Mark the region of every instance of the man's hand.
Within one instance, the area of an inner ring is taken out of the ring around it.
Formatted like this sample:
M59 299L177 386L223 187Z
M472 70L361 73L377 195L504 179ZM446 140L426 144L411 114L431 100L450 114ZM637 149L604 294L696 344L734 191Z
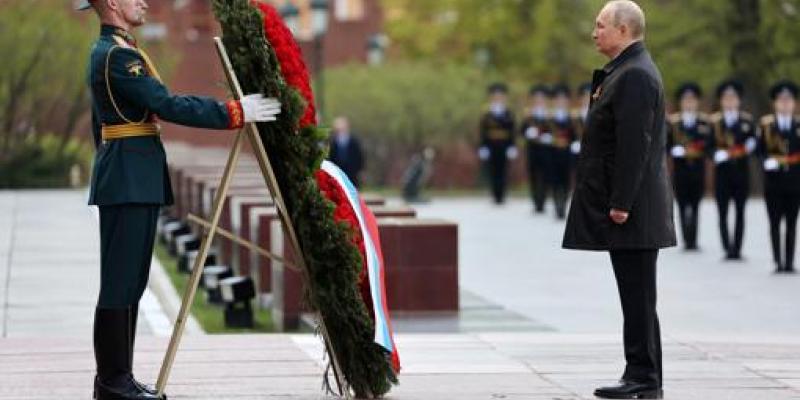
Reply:
M612 220L615 224L621 225L625 223L628 219L629 215L629 212L612 208L609 213L609 215Z
M276 117L281 111L281 105L276 98L266 98L261 94L251 94L243 97L240 101L244 116L244 120L246 123L253 122L263 122L274 121L278 118Z
M490 151L488 147L484 146L479 148L478 152L478 156L481 161L486 161L489 159L490 155Z
M516 147L515 146L511 146L506 149L506 155L508 159L515 160L518 156L518 151Z

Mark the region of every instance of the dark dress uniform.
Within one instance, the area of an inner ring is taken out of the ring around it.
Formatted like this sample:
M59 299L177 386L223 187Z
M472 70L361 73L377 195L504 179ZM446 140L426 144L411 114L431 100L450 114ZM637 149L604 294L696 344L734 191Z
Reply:
M508 160L508 150L514 146L514 139L515 119L510 110L506 109L499 113L489 111L485 113L480 120L479 129L481 148L488 150L489 154L486 163L488 169L492 196L496 204L502 204L505 200L507 190Z
M553 139L550 150L549 163L547 167L547 174L548 186L552 188L553 196L557 218L564 219L566 212L566 204L568 196L572 166L573 156L571 149L573 144L577 138L576 129L568 113L562 117L554 116L550 123Z
M133 387L131 369L138 303L147 285L159 207L173 203L173 196L157 119L194 127L221 129L237 128L243 126L243 113L239 102L221 103L211 98L172 95L162 83L155 68L145 53L136 47L136 41L126 30L103 24L99 38L93 46L88 67L88 82L92 99L92 132L96 150L90 188L89 205L98 205L100 213L101 267L101 284L95 317L94 345L98 371L95 387L96 398L117 398L123 390L131 398L142 399L155 398Z
M712 136L712 148L715 153L715 195L717 203L719 216L719 227L722 245L726 253L726 258L734 260L741 258L741 251L745 228L745 209L750 189L749 167L750 163L750 156L755 150L757 146L756 135L756 128L751 115L745 112L739 112L736 120L726 122L723 113L712 114L711 121L714 132ZM731 200L735 207L735 217L734 234L731 239L728 227L728 211ZM721 150L727 152L727 159L723 160L718 159L716 152Z
M530 194L536 213L544 212L546 197L550 189L547 177L547 170L550 163L552 134L550 122L547 115L528 115L521 123L520 132L526 144L526 155ZM528 94L532 96L539 94L549 96L550 92L549 88L543 85L533 85Z
M364 166L364 158L361 144L357 137L350 135L348 139L344 143L340 142L334 137L330 144L329 160L341 168L357 188L361 186L359 176Z
M770 226L770 234L773 256L778 273L794 273L794 263L798 210L800 206L800 116L791 116L780 122L775 114L762 117L759 132L760 152L764 160L764 191ZM780 91L788 87L797 97L797 88L788 84L777 84L772 90L773 98ZM781 250L780 228L782 219L787 224L783 252Z
M650 391L660 391L662 379L660 331L656 310L656 262L659 249L674 246L676 242L673 220L672 190L669 183L665 149L667 140L663 86L659 72L642 42L635 42L602 69L594 72L593 93L577 167L576 184L564 234L563 247L568 249L609 251L617 282L624 315L624 337L626 365L623 380L647 386ZM608 217L611 209L629 211L628 221L617 225Z
M697 241L699 206L705 192L706 161L710 155L712 139L712 129L706 115L697 114L694 121L685 121L680 112L669 116L668 133L668 149L681 148L683 155L672 151L673 171L673 182L678 209L679 219L686 249L693 250L698 248Z

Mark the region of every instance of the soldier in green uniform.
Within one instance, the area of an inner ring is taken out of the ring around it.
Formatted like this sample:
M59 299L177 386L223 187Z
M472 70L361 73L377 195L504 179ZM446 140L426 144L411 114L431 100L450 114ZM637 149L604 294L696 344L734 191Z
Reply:
M549 190L546 172L548 166L551 146L553 138L549 121L549 104L550 88L540 84L531 87L529 91L527 116L522 120L521 131L527 145L527 168L530 190L535 213L543 213L547 194Z
M765 197L769 219L773 256L776 266L775 273L794 273L793 263L795 254L797 217L800 204L800 116L795 116L798 87L793 81L783 81L774 85L770 91L775 113L762 117L759 131L760 151L763 160ZM784 251L781 251L781 223L784 219L786 224Z
M712 139L713 157L715 165L715 192L718 208L721 239L727 260L740 260L745 227L745 208L749 193L749 159L757 148L756 128L751 114L741 110L741 99L744 87L738 81L730 80L720 84L716 90L721 110L710 117L714 132ZM729 233L727 217L731 200L735 207L734 234L732 238Z
M705 191L706 160L708 159L712 135L712 130L706 115L699 112L702 91L699 85L693 82L688 82L681 85L677 91L675 99L679 106L679 111L670 115L668 119L668 147L673 163L673 179L680 223L686 250L698 250L697 238L699 211L699 206Z
M161 206L172 204L173 196L167 171L166 154L160 138L158 119L189 126L214 129L238 129L246 122L274 121L280 110L280 104L259 94L247 96L240 101L219 102L213 98L172 95L161 81L155 67L144 51L139 48L129 30L144 23L147 6L145 0L81 0L76 3L76 10L94 9L102 24L100 35L92 49L87 74L92 100L92 126L96 152L91 182L89 205L98 205L100 216L101 265L101 283L94 324L94 344L97 372L94 382L94 399L158 399L154 389L135 381L132 371L133 350L139 301L147 285L158 213Z

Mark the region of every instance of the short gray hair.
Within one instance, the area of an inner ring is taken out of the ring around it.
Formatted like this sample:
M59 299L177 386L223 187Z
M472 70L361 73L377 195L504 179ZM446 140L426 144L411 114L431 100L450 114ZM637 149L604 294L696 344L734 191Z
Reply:
M624 25L629 28L634 39L640 40L644 38L645 28L645 14L639 5L635 2L631 0L611 0L606 3L606 7L612 12L614 26L618 27Z

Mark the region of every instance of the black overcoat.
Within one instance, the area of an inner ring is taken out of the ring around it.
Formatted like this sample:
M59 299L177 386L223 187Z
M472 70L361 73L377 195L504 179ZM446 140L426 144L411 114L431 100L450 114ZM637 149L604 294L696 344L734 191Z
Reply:
M663 86L660 74L642 42L635 42L602 69L594 72L592 88L592 102L590 106L577 167L576 185L568 217L563 243L564 248L586 250L656 249L675 246L676 240L673 218L673 195L667 172L665 147L667 140ZM614 224L608 215L611 208L629 211L629 220L621 225Z

